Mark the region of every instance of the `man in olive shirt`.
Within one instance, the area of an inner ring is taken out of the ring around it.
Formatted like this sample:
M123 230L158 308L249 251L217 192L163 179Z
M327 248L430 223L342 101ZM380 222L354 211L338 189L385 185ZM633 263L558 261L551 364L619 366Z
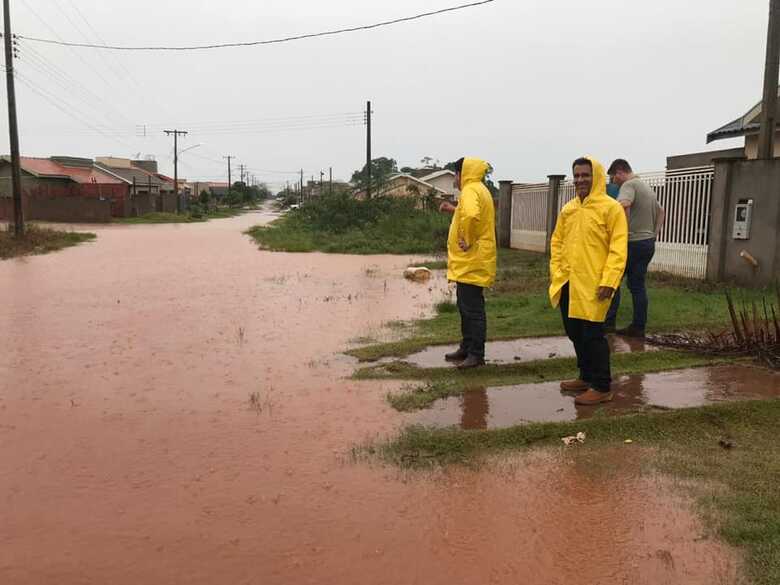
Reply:
M654 255L656 239L662 228L665 215L652 188L634 174L629 163L623 159L616 159L609 168L608 173L612 182L620 187L618 198L626 213L629 225L628 260L626 267L626 274L633 301L633 321L628 327L616 331L619 335L644 338L649 304L646 288L646 276L649 265ZM605 322L605 329L615 330L615 322L620 302L620 290L618 287Z

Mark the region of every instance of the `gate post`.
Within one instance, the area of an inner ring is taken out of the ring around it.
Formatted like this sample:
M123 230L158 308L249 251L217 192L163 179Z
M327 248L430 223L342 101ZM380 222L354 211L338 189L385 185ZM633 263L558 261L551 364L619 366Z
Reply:
M512 206L512 189L513 181L499 181L499 196L498 231L498 248L511 248L511 242Z
M545 254L549 257L551 249L551 238L556 225L558 214L558 210L560 198L560 188L561 184L565 178L565 175L548 175L549 185L548 189L547 206L546 236L545 249Z

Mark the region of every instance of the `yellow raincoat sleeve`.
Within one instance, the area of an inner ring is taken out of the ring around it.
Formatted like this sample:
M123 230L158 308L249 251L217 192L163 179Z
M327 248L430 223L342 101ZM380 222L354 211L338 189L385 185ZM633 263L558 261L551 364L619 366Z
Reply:
M465 188L462 192L458 202L459 214L459 219L458 234L465 242L468 247L472 246L476 239L475 235L478 224L481 218L481 214L479 197L474 189Z
M618 289L623 276L627 260L628 228L627 220L622 206L614 205L609 208L607 219L607 226L610 239L608 254L599 286Z
M561 267L561 261L563 252L564 242L563 234L564 226L562 225L564 221L563 216L558 216L555 228L551 237L550 248L550 263L549 268L550 272L550 276L553 280Z

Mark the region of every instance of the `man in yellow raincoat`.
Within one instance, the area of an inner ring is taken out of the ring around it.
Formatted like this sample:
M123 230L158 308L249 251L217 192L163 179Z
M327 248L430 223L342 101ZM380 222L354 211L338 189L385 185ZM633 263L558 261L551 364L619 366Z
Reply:
M457 207L445 202L440 207L440 211L453 213L448 239L448 280L457 283L457 304L461 318L462 339L458 350L445 356L446 361L460 362L458 367L462 369L484 366L487 323L483 290L493 285L496 273L495 211L492 197L483 180L489 169L488 162L473 158L462 158L456 162L456 185L461 191Z
M572 164L576 197L561 210L551 241L550 278L549 294L552 306L560 306L565 330L575 347L580 378L560 383L563 391L582 392L574 399L577 404L592 405L612 400L609 346L605 334L604 322L613 294L620 284L627 260L628 225L622 206L606 194L606 175L603 167L595 158L579 158Z

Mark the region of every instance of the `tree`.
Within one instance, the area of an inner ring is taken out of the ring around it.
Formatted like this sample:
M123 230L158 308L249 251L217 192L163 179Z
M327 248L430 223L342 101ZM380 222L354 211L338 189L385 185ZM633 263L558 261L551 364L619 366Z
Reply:
M420 162L423 166L423 168L429 168L434 160L432 157L426 156L420 160Z
M371 185L372 191L378 191L387 181L390 175L398 172L397 162L392 158L381 157L371 160ZM366 189L367 185L367 165L364 165L362 169L353 173L351 181L360 189Z

